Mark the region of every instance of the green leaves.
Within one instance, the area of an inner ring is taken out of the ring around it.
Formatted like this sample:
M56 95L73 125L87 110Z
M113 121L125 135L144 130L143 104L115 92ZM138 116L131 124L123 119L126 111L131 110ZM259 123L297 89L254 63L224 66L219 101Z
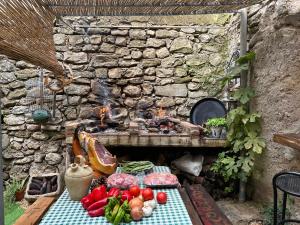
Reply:
M246 157L240 156L239 159L241 163L241 167L243 172L246 174L250 174L251 171L254 164L254 159L251 157Z
M242 65L245 64L249 63L250 62L255 59L256 54L254 53L256 52L251 51L249 52L243 56L242 56L238 59L237 60L238 64Z
M237 153L243 150L244 148L245 141L243 140L236 140L233 145L232 150L236 153Z
M248 123L256 123L261 117L261 115L257 113L251 113L253 114L249 114L245 116L246 117L242 119L242 122L246 125Z
M240 179L245 181L250 175L252 171L254 164L255 155L261 154L265 146L265 141L259 136L261 129L260 123L261 115L257 113L248 113L245 106L251 99L254 95L254 91L250 88L246 88L235 92L235 97L241 104L240 106L230 111L227 116L227 125L228 129L227 134L227 141L231 146L230 150L224 153L219 154L218 160L216 162L213 167L213 171L217 172L223 176L226 181Z
M228 72L226 77L233 79L233 78L237 77L237 74L238 76L241 72L246 71L249 69L249 65L247 64L240 64L242 65L237 65L231 68Z
M226 126L226 119L224 118L210 118L212 119L208 119L208 121L206 123L207 126L212 127L221 127Z
M257 133L253 132L249 132L248 135L249 136L245 138L245 145L244 143L245 149L250 150L258 154L261 154L263 150L266 146L265 141L261 138L257 136Z
M257 113L248 113L247 106L250 101L255 95L254 90L249 87L245 88L242 88L234 92L233 98L241 104L236 108L230 111L227 116L227 141L231 147L227 152L219 153L217 161L212 165L212 170L222 175L225 181L235 180L239 179L245 181L251 174L254 164L256 156L262 153L263 150L266 146L264 139L260 137L261 127L260 123L261 115ZM235 77L242 72L249 69L249 62L255 58L255 52L250 52L237 60L237 65L231 69L225 78L221 81L221 85L225 86L225 85L230 83L231 79Z
M238 101L244 105L248 103L251 99L251 98L255 96L255 93L253 89L249 87L245 88L242 88L238 90L234 93L233 98Z
M226 85L228 85L234 78L238 77L241 72L246 71L249 69L249 65L245 64L241 65L237 65L229 69L229 70L226 75L219 80L220 84L220 91L222 91Z

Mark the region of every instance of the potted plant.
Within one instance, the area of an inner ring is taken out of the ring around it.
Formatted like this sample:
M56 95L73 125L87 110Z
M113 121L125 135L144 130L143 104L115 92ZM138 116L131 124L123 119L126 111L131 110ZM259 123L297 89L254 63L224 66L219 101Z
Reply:
M25 186L27 180L27 176L25 179L21 180L19 180L15 178L13 178L11 183L10 183L9 187L11 191L14 195L14 197L16 201L20 201L24 198L25 192L25 188L26 184Z
M212 118L210 119L206 122L206 124L209 128L210 127L211 132L211 136L214 138L220 138L223 128L226 127L226 119L224 118Z

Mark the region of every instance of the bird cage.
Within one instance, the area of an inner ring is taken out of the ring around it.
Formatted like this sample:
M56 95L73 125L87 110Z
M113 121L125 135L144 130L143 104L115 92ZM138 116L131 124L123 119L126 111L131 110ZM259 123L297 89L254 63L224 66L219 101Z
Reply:
M53 117L53 106L54 96L53 92L49 89L47 87L45 84L46 83L48 78L44 76L44 72L43 69L39 69L38 72L38 78L34 78L30 80L25 83L27 91L27 95L25 99L25 103L28 107L28 112L31 113L33 120L37 123L44 123L46 122Z

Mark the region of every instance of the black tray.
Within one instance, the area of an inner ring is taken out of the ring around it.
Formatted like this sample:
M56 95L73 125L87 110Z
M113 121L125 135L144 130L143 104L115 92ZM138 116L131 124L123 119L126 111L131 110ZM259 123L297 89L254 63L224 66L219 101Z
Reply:
M197 125L201 125L205 123L208 119L212 118L221 117L225 117L227 113L227 111L223 103L219 100L215 98L204 98L196 103L192 108L191 112L190 113L190 122Z

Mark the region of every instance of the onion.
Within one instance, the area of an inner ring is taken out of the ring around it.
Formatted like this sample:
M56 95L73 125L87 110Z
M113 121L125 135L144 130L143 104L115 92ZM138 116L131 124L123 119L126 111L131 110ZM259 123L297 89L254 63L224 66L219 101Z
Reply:
M142 219L143 215L143 213L142 208L136 207L134 208L132 208L131 211L131 216L133 219L133 220L137 221Z
M137 197L135 198L133 198L129 203L129 205L131 209L137 207L142 208L144 204L142 200Z

